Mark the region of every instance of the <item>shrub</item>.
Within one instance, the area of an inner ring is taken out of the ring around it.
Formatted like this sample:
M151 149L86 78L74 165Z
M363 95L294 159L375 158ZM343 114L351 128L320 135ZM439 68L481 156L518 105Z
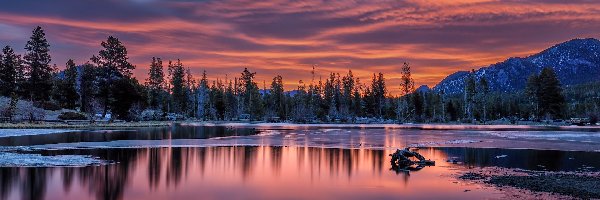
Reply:
M30 122L41 121L45 119L45 110L35 107L25 107L27 108L22 108L20 112L21 118L21 120L27 120Z
M596 125L594 124L598 123L599 119L599 116L595 113L589 113L588 115L590 122L591 125Z
M58 117L58 119L65 120L86 120L87 118L84 114L76 112L62 112Z
M146 121L155 120L163 120L164 118L164 113L161 111L160 110L147 109L143 111L142 111L140 115L141 115L141 119Z

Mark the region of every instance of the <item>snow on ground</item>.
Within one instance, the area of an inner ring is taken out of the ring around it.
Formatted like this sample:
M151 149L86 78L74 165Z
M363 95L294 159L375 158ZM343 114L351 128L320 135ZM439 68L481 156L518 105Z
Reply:
M31 135L52 134L59 133L72 132L79 131L79 130L59 129L0 129L0 137L7 137L20 136Z

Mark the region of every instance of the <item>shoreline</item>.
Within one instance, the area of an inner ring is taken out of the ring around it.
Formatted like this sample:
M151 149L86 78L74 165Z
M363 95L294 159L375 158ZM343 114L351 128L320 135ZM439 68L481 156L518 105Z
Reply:
M526 170L515 168L489 167L467 169L463 172L459 172L454 177L465 182L479 184L484 186L498 189L501 191L507 191L513 195L511 198L515 198L552 199L595 199L600 193L600 187L596 184L600 179L600 172L580 171L548 171Z
M76 129L99 128L133 128L156 127L166 127L170 126L174 123L180 123L182 122L164 121L145 121L143 122L126 122L104 123L78 124L70 124L59 122L53 122L31 123L0 123L0 133L4 129Z
M544 123L523 125L503 124L472 124L450 123L428 123L418 124L408 123L404 124L376 123L362 124L340 123L313 123L309 124L301 123L270 123L258 121L254 122L230 121L142 121L140 122L124 122L102 123L80 124L69 124L61 122L17 123L0 123L0 131L3 129L75 129L98 128L132 128L167 127L175 124L188 125L211 126L245 127L258 128L351 128L363 128L368 129L373 128L396 129L436 130L454 130L509 131L517 131L521 130L534 131L575 131L600 132L600 126L583 126L567 125L545 124Z

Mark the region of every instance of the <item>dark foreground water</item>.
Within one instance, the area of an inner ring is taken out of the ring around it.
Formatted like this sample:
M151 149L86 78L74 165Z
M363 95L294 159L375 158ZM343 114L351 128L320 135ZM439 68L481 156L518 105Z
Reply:
M497 167L555 171L597 171L600 166L600 153L594 150L600 145L597 133L581 132L525 132L536 137L519 137L525 133L473 131L447 131L350 128L288 127L232 127L186 125L165 128L101 131L86 131L6 137L0 138L0 142L5 149L0 158L0 186L0 199L140 199L144 200L161 199L475 199L506 198L506 193L495 188L464 182L455 178L460 173L470 168ZM427 158L436 161L436 166L427 167L419 171L395 171L391 169L388 154L403 146L421 146L418 151ZM555 150L565 146L574 146L570 149Z

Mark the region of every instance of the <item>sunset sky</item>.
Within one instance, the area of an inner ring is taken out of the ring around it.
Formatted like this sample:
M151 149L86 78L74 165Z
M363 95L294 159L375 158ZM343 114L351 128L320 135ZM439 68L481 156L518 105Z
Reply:
M428 1L344 0L336 1L314 0L298 1L284 0L268 1L232 0L207 1L115 0L100 1L92 0L3 0L0 4L0 45L11 45L21 54L34 26L44 27L51 46L52 62L63 68L67 59L72 58L79 64L84 63L100 50L100 42L110 35L118 37L127 47L131 61L137 68L134 73L140 79L144 79L152 57L160 57L164 60L179 58L198 77L204 69L212 79L236 76L246 67L258 73L257 82L270 81L275 74L283 75L287 90L295 88L299 80L310 81L312 65L317 65L317 76L326 77L329 72L345 73L349 68L365 83L373 72L385 72L389 91L393 93L398 89L398 72L404 61L411 64L416 85L428 84L432 86L452 72L477 68L517 56L523 57L572 38L600 37L600 1L570 0L503 1L465 0L446 1L436 0Z

